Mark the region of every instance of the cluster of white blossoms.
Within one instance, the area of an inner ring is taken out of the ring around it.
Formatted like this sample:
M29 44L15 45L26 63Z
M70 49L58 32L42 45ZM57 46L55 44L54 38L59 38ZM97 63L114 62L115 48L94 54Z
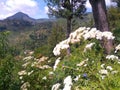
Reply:
M99 71L100 77L103 79L110 74L115 74L119 71L114 70L112 67L113 66L106 66L105 64L101 64L101 69Z
M120 44L116 46L115 48L115 52L116 54L118 50L120 50Z
M51 90L59 90L59 88L61 84L59 83L53 85Z
M54 65L53 68L54 72L56 70L57 66L59 63L61 58L59 58L61 57L57 58L57 60L56 60Z
M41 79L46 80L47 80L47 77L45 76Z
M27 74L26 70L21 70L23 71L18 72L18 75L26 75Z
M64 88L62 89L60 89L61 84L59 83L57 83L53 85L51 90L71 90L72 85L73 85L71 76L67 76L64 80L63 85L64 83ZM78 76L76 82L78 79L79 77L80 79L80 75Z
M26 63L21 66L25 68L30 64L30 63L31 62L26 62Z
M33 71L28 72L28 75L30 75L35 71L31 70Z
M23 85L21 86L21 90L28 90L29 86L30 88L30 83L28 82L27 82L23 83Z
M98 72L103 75L107 75L108 73L108 71L104 69L102 69Z
M80 67L84 65L85 65L85 63L90 59L86 58L88 59L81 61L79 64L75 65Z
M42 56L42 57L38 59L34 58L34 62L31 63L31 67L35 67L41 69L47 69L52 68L48 65L42 65L40 64L48 59L48 57Z
M111 60L109 59L114 60L118 60L119 59L118 56L112 55L108 55L107 54L106 59L108 59Z
M84 39L85 40L94 38L99 40L103 40L101 39L105 38L109 40L114 39L115 38L112 33L107 31L103 32L100 31L95 28L91 28L81 27L79 28L75 31L70 34L68 39L65 40L56 45L56 46L53 51L54 55L57 56L61 54L61 52L60 54L61 49L66 49L70 47L70 43L71 44L77 43L81 41L81 39Z
M92 46L96 43L89 43L91 44L87 44L84 49L84 52L88 51L86 50L91 50Z
M67 76L64 80L64 86L63 90L71 90L72 85L73 85L71 76Z
M19 76L27 75L31 75L33 72L33 70L29 72L26 72L26 70L23 70L19 72L18 73Z
M120 60L118 56L112 55L108 55L107 54L106 59L111 60L116 60L118 64L120 64Z
M112 71L114 69L110 66L107 66L106 69Z
M54 55L56 56L60 55L60 51L61 49L65 49L69 48L69 45L67 40L65 40L63 41L56 45L56 46L53 51Z

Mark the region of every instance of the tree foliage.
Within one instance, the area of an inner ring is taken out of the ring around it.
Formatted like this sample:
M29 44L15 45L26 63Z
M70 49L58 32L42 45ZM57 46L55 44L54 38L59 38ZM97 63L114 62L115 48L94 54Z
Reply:
M4 31L6 32L0 32L0 56L1 58L5 57L5 56L8 52L9 51L8 38L7 37L9 33L9 31Z
M81 15L83 15L86 10L85 6L84 5L86 1L87 0L44 0L48 2L49 11L49 15L53 15L58 17L69 18L73 18L73 16L81 17Z
M49 16L53 16L65 18L67 21L67 28L66 37L68 37L71 31L71 19L74 17L80 17L80 19L85 12L86 10L84 3L85 5L86 0L44 0L47 2L49 9L49 14L48 12Z
M120 0L112 0L112 1L117 3L117 7L120 8Z
M117 26L117 28L120 26L119 22L120 23L119 19L120 21L120 12L118 8L114 7L110 7L108 10L108 17L110 25L110 27L113 31Z

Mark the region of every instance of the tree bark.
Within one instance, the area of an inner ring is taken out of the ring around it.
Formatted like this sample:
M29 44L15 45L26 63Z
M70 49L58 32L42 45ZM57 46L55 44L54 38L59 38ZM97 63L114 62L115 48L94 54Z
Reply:
M66 34L66 38L68 38L71 32L71 19L69 17L67 20L67 29Z
M105 0L89 0L90 3L92 7L92 10L95 23L95 27L99 30L103 32L104 31L110 31L107 18L107 13L106 9ZM113 49L113 44L112 40L107 40L104 38L102 42L103 48L105 48L105 53L110 54Z

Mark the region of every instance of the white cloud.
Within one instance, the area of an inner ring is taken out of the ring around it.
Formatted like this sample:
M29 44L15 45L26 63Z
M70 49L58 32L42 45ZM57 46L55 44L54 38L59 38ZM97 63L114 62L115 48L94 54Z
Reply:
M45 6L44 8L46 15L49 11L49 10L48 6Z
M18 12L22 12L27 14L31 17L38 18L44 18L48 17L47 15L48 11L48 7L44 5L46 4L43 2L43 0L38 1L34 0L0 0L0 19L5 19L5 18L13 15ZM87 0L86 4L87 10L88 11L92 11L91 8L91 4L90 6L89 0ZM107 6L114 5L116 4L112 3L111 4L111 0L106 0L106 2ZM39 6L38 4L39 2Z
M1 7L0 12L1 12L0 15L0 19L3 19L16 13L21 11L22 12L27 14L32 17L34 17L35 16L38 11L39 13L39 8L37 2L34 0L0 0L0 9Z

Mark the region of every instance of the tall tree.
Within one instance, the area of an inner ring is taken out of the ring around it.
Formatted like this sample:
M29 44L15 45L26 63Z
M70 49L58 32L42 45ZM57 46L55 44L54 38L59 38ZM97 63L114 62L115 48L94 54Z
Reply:
M44 0L47 2L49 9L49 15L52 15L53 16L65 18L67 21L67 25L66 38L68 38L71 31L71 27L72 27L71 21L74 16L81 17L83 17L81 16L85 13L86 9L84 3L85 5L86 0Z
M86 0L44 0L46 1L49 8L49 15L52 15L53 16L65 18L67 21L67 27L66 34L66 38L68 38L72 28L72 22L71 24L73 17L80 17L80 19L85 12L86 10L84 3L85 5ZM70 54L70 47L67 51L68 55Z
M89 0L90 3L92 7L93 15L95 23L96 28L101 31L110 31L107 18L107 14L105 0ZM113 45L112 40L109 40L103 39L103 43L102 41L103 47L104 47L107 54L110 54L113 49Z

